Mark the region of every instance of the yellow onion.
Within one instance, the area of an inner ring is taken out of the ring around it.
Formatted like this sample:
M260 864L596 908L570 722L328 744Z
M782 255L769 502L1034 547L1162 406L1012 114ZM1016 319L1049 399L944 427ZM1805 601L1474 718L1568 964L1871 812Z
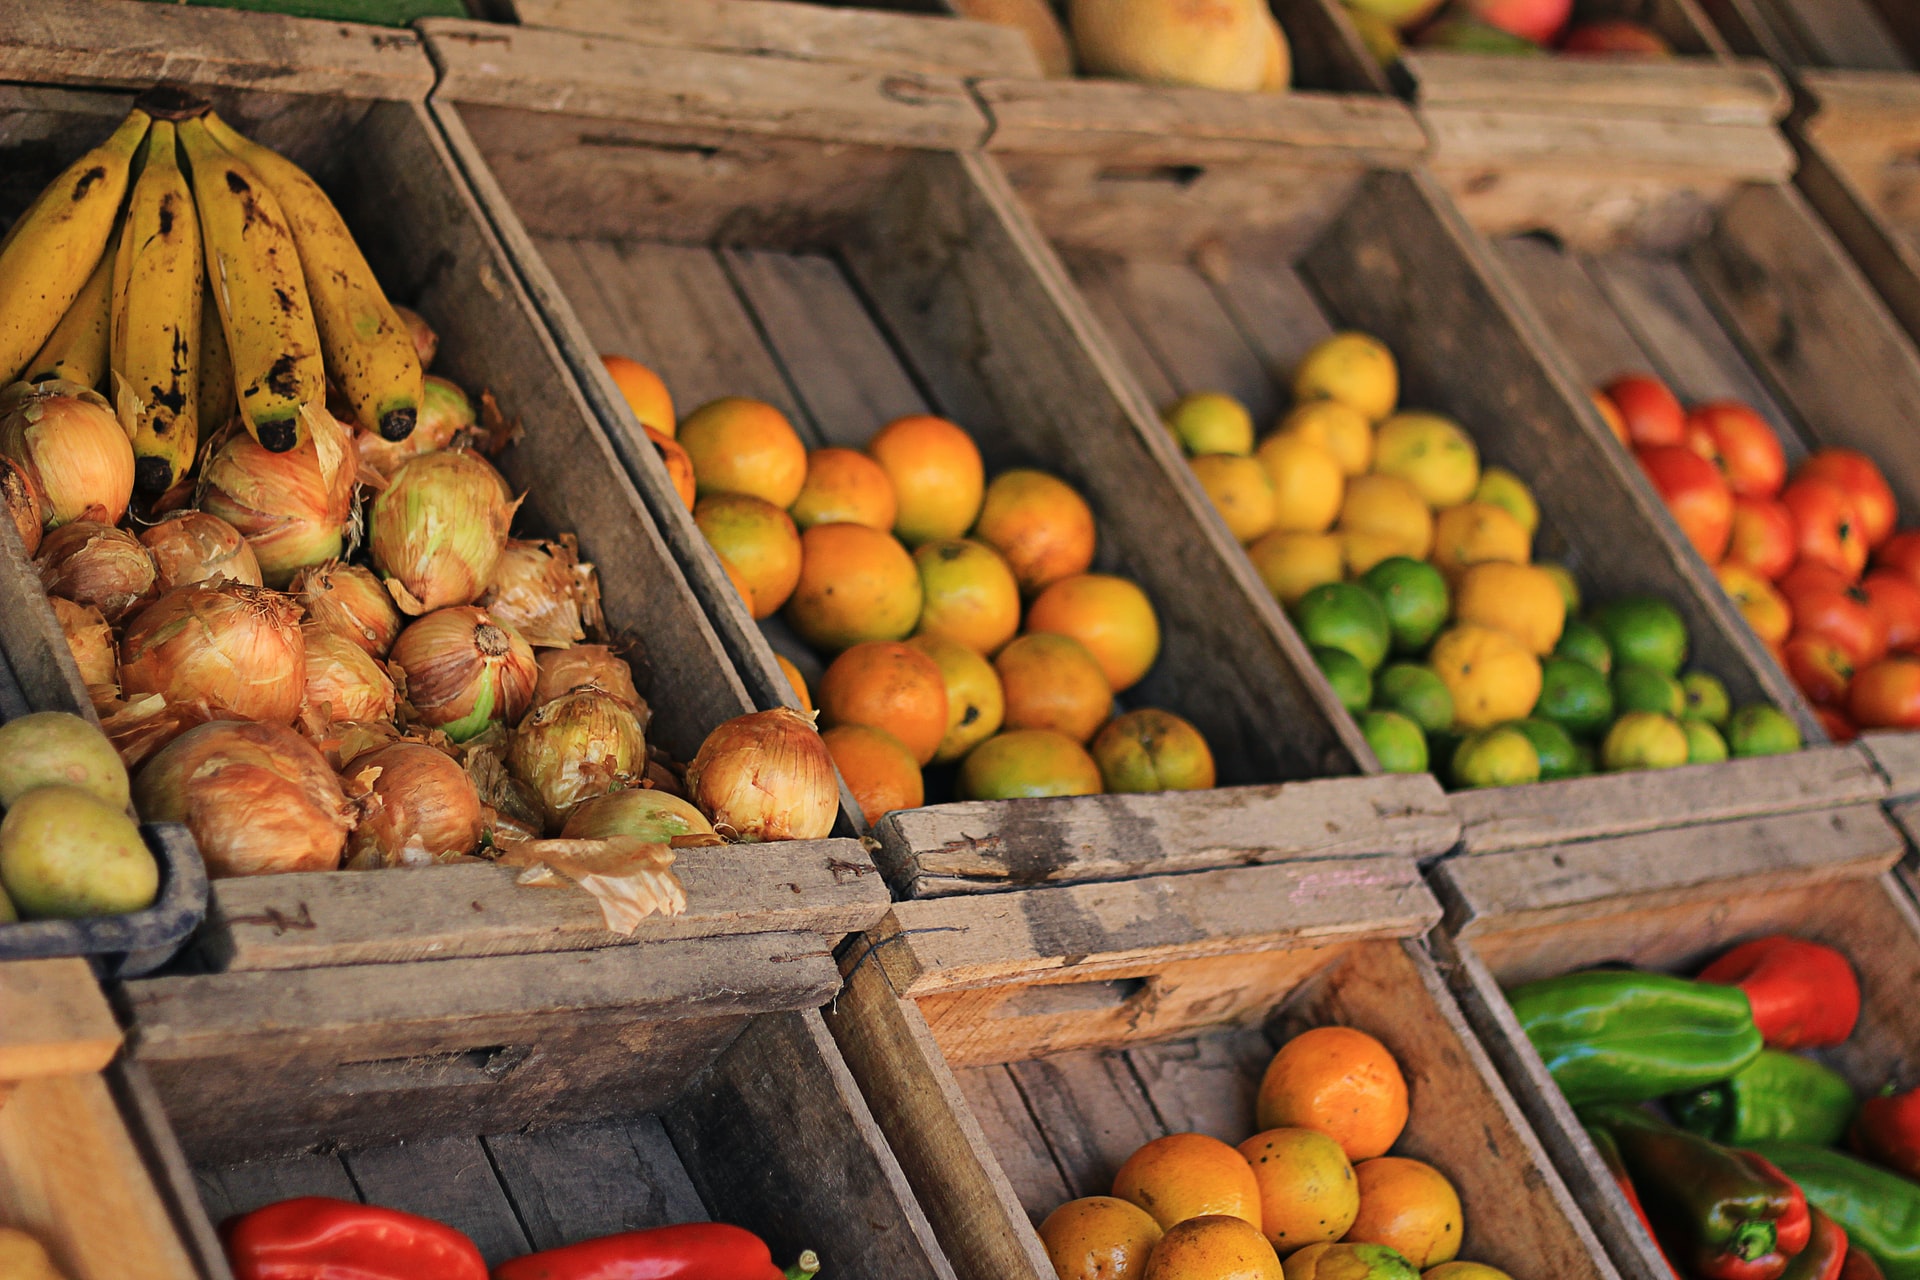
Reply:
M23 465L6 456L0 456L0 498L19 533L27 556L35 555L41 541L47 516L47 500L37 480Z
M719 833L746 842L825 838L831 833L839 807L838 780L830 754L808 715L784 707L737 717L721 724L706 737L687 770L686 783L693 803L710 817Z
M361 461L371 470L382 477L390 477L406 461L421 454L451 447L459 434L475 425L476 415L472 402L456 384L435 375L424 380L422 401L414 430L402 441L388 441L376 432L361 431L357 437Z
M296 605L280 593L228 581L177 587L137 614L127 627L121 646L120 682L128 697L150 693L163 694L171 703L204 699L210 706L252 719L286 726L299 714L305 690L305 648Z
M422 369L429 367L437 354L438 338L436 333L421 315L409 308L395 304L394 309L412 340Z
M486 590L477 602L497 619L511 624L535 648L564 648L585 639L584 621L598 626L598 586L593 565L580 562L571 536L555 542L511 539L507 542Z
M346 768L350 779L367 779L368 793L360 820L347 840L348 867L355 869L427 865L439 860L474 853L487 829L479 794L461 765L433 746L402 741L359 755Z
M159 594L156 564L147 549L129 533L96 521L79 520L54 529L45 536L34 562L44 588L49 594L96 607L109 623L117 623Z
M315 748L288 728L245 721L214 721L186 730L152 757L134 780L136 809L149 821L184 822L193 835L212 878L337 869L352 818L340 782Z
M402 465L371 504L368 521L368 549L373 562L403 612L413 616L474 601L486 587L503 550L516 505L504 480L482 457L463 449L421 454Z
M384 667L350 638L310 622L302 627L305 655L304 701L299 715L301 728L311 738L323 734L331 724L343 722L379 722L393 719L396 709L396 690Z
M139 540L150 550L158 570L160 590L165 591L181 585L224 578L257 587L263 585L260 569L252 548L239 531L218 516L199 510L174 511L140 533Z
M302 570L291 583L291 593L299 600L314 623L348 637L374 658L386 658L405 622L375 575L364 567L330 561L322 565Z
M48 597L55 615L60 624L83 681L97 710L103 705L110 705L119 695L117 658L111 626L96 608L59 597Z
M609 694L625 703L637 713L643 730L650 723L650 710L635 688L629 664L604 645L577 645L567 649L549 650L538 655L539 673L532 701L536 707L578 688L591 686Z
M578 806L567 819L561 832L562 838L603 839L619 836L629 836L663 844L679 837L714 834L713 826L699 810L684 799L654 788L636 787L589 799Z
M230 523L249 541L266 585L284 588L300 569L341 556L352 514L357 465L352 436L328 413L310 410L306 420L307 438L296 448L283 453L270 452L244 431L233 431L215 449L205 466L201 483L200 508Z
M456 742L463 742L485 731L493 723L515 724L528 709L539 669L530 646L510 628L494 621L483 609L467 606L437 610L408 625L395 642L389 659L404 673L406 698L418 723L441 730Z
M580 801L634 785L645 768L646 746L641 726L630 707L597 689L584 689L565 695L536 709L521 722L510 738L507 760L511 773L538 793L550 828L557 828Z
M104 397L77 385L53 379L21 392L22 383L9 388L0 422L0 454L18 463L39 486L46 500L46 524L50 527L85 517L114 525L125 514L133 489L134 461L130 440Z

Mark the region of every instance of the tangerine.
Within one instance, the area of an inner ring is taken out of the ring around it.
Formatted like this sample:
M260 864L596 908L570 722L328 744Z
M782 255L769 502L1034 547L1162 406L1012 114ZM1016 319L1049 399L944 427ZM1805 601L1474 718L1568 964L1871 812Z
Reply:
M984 654L992 654L1008 642L1020 628L1020 591L1011 569L994 549L969 539L945 538L924 542L913 554L922 585L923 605L916 633L944 636Z
M1531 539L1522 523L1504 508L1487 502L1468 501L1441 511L1434 521L1434 540L1430 560L1441 572L1452 574L1473 564L1489 561L1527 564L1531 555Z
M1153 1139L1134 1152L1116 1174L1112 1194L1145 1210L1166 1230L1187 1219L1225 1214L1260 1228L1260 1188L1251 1166L1240 1151L1212 1136L1188 1131Z
M1274 527L1277 504L1273 483L1261 461L1241 455L1221 453L1191 458L1190 465L1215 509L1236 541L1244 544L1260 537Z
M683 446L670 436L643 424L647 436L665 466L675 491L688 510L692 511L696 504L697 488L692 459Z
M827 668L820 682L819 703L822 721L827 726L857 724L886 729L908 749L919 766L929 762L945 734L948 714L945 680L933 658L903 643L888 641L858 643L841 654Z
M776 663L789 682L798 700L802 710L810 713L814 711L814 707L806 680L796 665L784 656L776 653L775 658Z
M1450 628L1437 639L1429 655L1429 663L1452 695L1458 727L1471 730L1483 729L1527 716L1539 698L1543 679L1539 660L1522 643L1505 632L1473 623Z
M1160 648L1160 628L1153 606L1143 591L1133 582L1116 576L1088 573L1062 579L1047 587L1028 609L1027 630L1063 634L1079 640L1097 660L1113 692L1121 692L1138 682L1152 666Z
M1186 720L1169 712L1150 708L1128 711L1108 722L1093 739L1090 750L1101 770L1105 790L1110 793L1137 793L1175 790L1202 790L1214 787L1216 779L1215 763L1204 736Z
M1031 595L1062 578L1085 572L1092 565L1097 533L1093 513L1081 495L1062 480L1038 470L1018 469L1001 473L987 487L973 536L998 550L1011 567L1023 592Z
M1305 401L1324 398L1341 401L1361 412L1372 423L1388 417L1398 399L1398 376L1396 362L1386 346L1368 334L1349 331L1336 334L1315 345L1295 369L1292 387L1296 400Z
M1453 597L1454 615L1458 622L1482 624L1508 633L1539 657L1553 652L1565 625L1567 606L1556 580L1546 571L1533 566L1490 561L1470 565L1461 575Z
M1274 528L1296 532L1320 533L1331 527L1340 511L1346 486L1346 476L1339 459L1329 449L1302 434L1284 433L1271 436L1256 451L1256 458L1271 480L1274 497Z
M1463 1233L1463 1213L1458 1194L1450 1182L1429 1164L1408 1158L1384 1156L1359 1162L1354 1170L1359 1193L1359 1214L1346 1236L1347 1241L1380 1245L1396 1250L1420 1271L1456 1258Z
M1034 633L1017 638L1005 646L993 663L1005 696L1005 727L1012 729L1043 729L1057 731L1084 745L1109 717L1113 695L1101 668L1091 653L1078 641L1067 635Z
M1089 795L1101 793L1102 782L1098 766L1082 746L1065 735L1047 730L1005 730L985 740L964 757L956 786L961 798L983 800Z
M866 451L892 479L898 507L893 531L911 547L935 538L957 538L969 531L981 509L985 472L977 446L969 434L955 423L930 415L913 415L890 422L868 443Z
M625 356L604 354L600 357L604 367L641 426L672 439L676 433L676 421L670 393L664 382L654 370Z
M1371 474L1353 478L1347 485L1337 520L1351 572L1361 575L1382 560L1398 555L1421 561L1429 556L1434 540L1434 520L1431 510L1412 483L1399 477Z
M676 438L691 456L699 496L723 492L744 493L759 497L783 509L791 506L803 487L807 468L807 453L798 435L782 411L767 403L740 397L726 397L701 406L680 425Z
M1071 1200L1054 1210L1039 1227L1039 1235L1060 1280L1143 1280L1151 1252L1163 1237L1162 1228L1144 1210L1126 1201L1106 1195Z
M800 529L828 523L852 523L890 532L897 512L892 484L884 470L867 455L851 449L829 447L809 453L804 483L789 511Z
M948 728L933 758L934 763L949 763L962 758L975 746L999 730L1004 720L1005 704L1000 679L992 664L976 650L940 636L921 634L906 643L933 659L940 669L946 685L948 700Z
M919 618L923 600L921 581L912 557L891 534L861 525L840 523L814 526L801 534L802 559L800 577L786 608L787 621L806 643L833 653L863 641L900 639L910 634Z
M1339 1144L1327 1134L1304 1128L1270 1129L1242 1142L1238 1149L1252 1167L1261 1190L1263 1231L1277 1251L1341 1240L1359 1213L1358 1190L1352 1166Z
M701 498L695 508L694 519L709 544L718 552L747 601L753 618L766 618L778 610L792 594L801 574L802 548L798 532L786 512L757 497L739 493L716 493Z
M1332 1136L1351 1162L1383 1155L1398 1138L1408 1118L1408 1093L1405 1079L1391 1053L1374 1036L1350 1027L1329 1026L1309 1030L1288 1041L1272 1059L1261 1081L1256 1103L1256 1122L1262 1129L1309 1128Z
M1344 573L1344 548L1339 535L1274 531L1254 543L1246 550L1267 589L1284 605L1291 605L1315 587L1342 580Z
M1145 1273L1147 1280L1284 1280L1284 1271L1275 1251L1256 1226L1232 1215L1207 1215L1185 1220L1168 1231L1150 1257Z
M1323 399L1301 403L1281 420L1276 429L1277 434L1299 436L1327 449L1339 462L1344 473L1349 478L1364 474L1370 469L1374 448L1373 430L1366 417L1351 406L1337 400Z
M924 782L920 767L907 747L886 730L863 724L839 724L825 730L821 737L869 826L894 810L917 808L924 802Z

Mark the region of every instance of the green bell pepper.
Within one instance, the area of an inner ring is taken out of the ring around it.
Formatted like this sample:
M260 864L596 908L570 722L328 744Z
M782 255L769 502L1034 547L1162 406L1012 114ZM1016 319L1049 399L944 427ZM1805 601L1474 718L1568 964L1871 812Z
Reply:
M1839 1223L1853 1247L1866 1253L1881 1266L1888 1280L1920 1280L1920 1184L1836 1151L1802 1144L1757 1142L1752 1149L1775 1164L1801 1187L1809 1202Z
M1666 1100L1681 1127L1737 1147L1765 1140L1797 1142L1823 1146L1838 1143L1855 1111L1856 1099L1846 1080L1821 1063L1793 1054L1771 1049L1764 1050L1728 1080Z

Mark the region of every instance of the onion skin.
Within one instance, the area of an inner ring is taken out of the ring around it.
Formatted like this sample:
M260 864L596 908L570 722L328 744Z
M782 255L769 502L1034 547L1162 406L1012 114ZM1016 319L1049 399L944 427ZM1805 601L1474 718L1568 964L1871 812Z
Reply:
M406 328L414 345L422 368L429 367L437 354L438 344L438 335L420 314L404 306L394 303L394 310Z
M450 448L460 433L474 427L477 419L473 404L462 389L444 378L429 376L424 380L422 400L414 429L403 441L387 441L376 432L362 431L357 437L361 461L377 475L388 479L407 460L424 453Z
M596 689L582 689L549 702L525 717L509 739L507 762L511 773L539 794L550 830L557 830L581 801L632 786L644 770L647 752L643 732L632 710L615 698Z
M386 658L406 622L375 575L363 567L332 562L302 570L291 583L291 593L300 601L315 624L346 636L374 658Z
M569 538L560 542L508 539L486 589L477 602L499 621L508 622L535 648L566 648L584 639L583 601L598 599L593 566L581 564Z
M48 598L96 709L119 698L118 663L111 626L97 609L56 596Z
M156 565L149 551L133 536L110 525L84 520L64 525L46 535L34 563L47 593L97 608L109 623L118 623L135 610L154 600L160 593Z
M32 473L10 457L0 456L0 496L19 533L27 556L32 557L38 550L46 523L48 507L46 496Z
M148 821L182 821L190 828L213 878L337 869L352 822L342 786L319 753L289 728L245 721L216 721L188 729L150 759L134 781L135 806Z
M504 480L484 459L463 449L421 454L402 465L370 506L367 529L369 554L403 613L417 616L441 608L470 604L484 592L503 551L516 505Z
M444 731L457 743L482 734L491 723L516 724L529 708L539 669L532 650L511 628L497 623L482 609L464 606L437 610L410 624L398 637L389 659L404 672L407 698L417 722Z
M618 836L633 836L657 842L668 842L677 837L714 834L713 825L690 802L654 788L632 788L588 799L573 810L560 833L563 838L602 839Z
M419 865L474 853L487 829L481 801L471 780L458 763L439 750L419 742L397 742L353 758L345 772L352 778L363 778L374 770L363 816L347 840L348 865L352 870Z
M289 725L299 713L305 691L305 649L297 606L279 593L232 582L190 584L167 593L134 617L122 638L120 682L128 697L159 692L171 703L198 700L240 716L277 725Z
M0 454L18 463L38 485L46 502L46 526L51 528L83 517L114 525L124 516L132 495L134 463L131 444L107 400L91 390L53 379L22 392L23 383L8 387L0 420Z
M743 842L825 838L831 833L839 807L838 778L830 754L808 716L785 707L737 717L718 726L706 738L687 770L687 787L694 804L709 815L718 833Z
M398 705L395 687L382 666L349 638L308 622L302 628L305 651L303 704L299 716L301 728L310 737L318 737L335 723L391 721Z
M223 578L256 587L264 585L260 567L250 544L236 528L214 514L188 510L172 513L141 532L138 539L151 553L158 570L160 591L192 583Z
M650 722L650 709L635 687L630 666L605 645L578 645L567 649L548 650L538 655L539 673L532 702L536 708L575 689L592 686L624 702L638 714L643 731Z
M232 431L208 459L201 479L201 509L226 521L246 537L254 552L265 585L283 589L300 569L340 557L353 511L357 464L353 438L330 414L315 411L308 416L309 436L295 450L272 454L244 431Z

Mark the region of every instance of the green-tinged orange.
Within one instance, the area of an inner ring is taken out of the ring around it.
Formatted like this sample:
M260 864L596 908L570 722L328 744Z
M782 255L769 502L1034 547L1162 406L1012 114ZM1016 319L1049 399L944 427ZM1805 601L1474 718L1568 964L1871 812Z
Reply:
M1089 749L1099 767L1107 793L1140 793L1161 791L1210 789L1216 782L1215 762L1204 736L1186 720L1170 712L1149 708L1127 712L1109 721L1095 737Z
M757 497L735 493L713 493L699 499L693 516L704 537L732 572L756 619L771 616L786 603L799 581L802 568L802 546L799 533L785 511Z
M935 661L945 681L948 699L948 728L933 756L933 764L950 763L963 758L971 749L1001 728L1004 715L1004 699L1001 682L992 664L977 651L942 637L919 635L906 642Z
M927 540L913 553L921 581L923 603L916 633L942 636L989 655L999 650L1019 629L1021 604L1018 585L1010 568L996 551L982 543L964 538Z
M967 755L960 768L957 789L962 799L987 800L1070 796L1100 794L1103 784L1098 765L1080 744L1063 734L1046 730L1007 730L988 738Z

